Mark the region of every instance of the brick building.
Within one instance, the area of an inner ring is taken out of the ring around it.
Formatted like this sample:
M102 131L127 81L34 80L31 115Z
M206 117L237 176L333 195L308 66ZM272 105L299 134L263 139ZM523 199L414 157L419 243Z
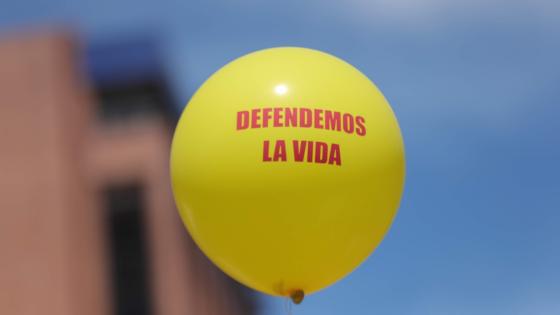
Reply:
M147 41L95 46L85 54L73 37L63 32L18 34L0 39L0 314L36 315L94 315L254 314L254 304L245 290L223 275L206 260L188 236L175 209L170 188L168 165L169 149L175 113L169 103L169 97L157 54Z

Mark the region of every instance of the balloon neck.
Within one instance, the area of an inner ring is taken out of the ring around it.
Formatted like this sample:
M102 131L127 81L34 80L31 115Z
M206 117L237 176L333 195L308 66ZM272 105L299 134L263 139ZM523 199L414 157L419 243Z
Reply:
M304 291L302 290L295 290L290 293L290 297L293 303L296 304L300 304L303 300L305 296Z

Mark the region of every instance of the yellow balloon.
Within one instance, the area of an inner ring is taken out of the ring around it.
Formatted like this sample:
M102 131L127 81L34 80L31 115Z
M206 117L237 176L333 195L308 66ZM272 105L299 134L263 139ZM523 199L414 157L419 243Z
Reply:
M296 300L330 285L348 274L367 258L380 243L390 226L398 208L404 184L404 148L398 122L383 95L369 79L349 64L331 55L311 49L287 47L261 50L242 57L228 64L211 76L194 95L179 120L172 143L171 171L174 196L182 218L194 240L206 255L225 272L243 284L271 295L290 296Z

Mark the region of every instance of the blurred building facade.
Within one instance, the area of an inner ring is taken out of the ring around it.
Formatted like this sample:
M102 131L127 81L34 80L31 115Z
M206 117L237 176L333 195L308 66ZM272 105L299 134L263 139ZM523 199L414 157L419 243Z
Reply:
M213 267L197 249L182 226L171 195L168 166L169 150L175 114L170 103L159 56L148 40L95 46L85 52L75 38L62 31L6 37L0 41L0 314L106 315L254 314L254 303L244 290Z

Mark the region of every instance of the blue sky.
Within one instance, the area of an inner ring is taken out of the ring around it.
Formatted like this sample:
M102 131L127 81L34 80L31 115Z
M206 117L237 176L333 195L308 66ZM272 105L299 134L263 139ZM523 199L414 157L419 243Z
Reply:
M401 209L391 231L376 252L355 272L330 288L307 298L303 304L294 308L297 315L360 314L404 314L449 315L454 314L531 315L560 314L560 69L560 3L553 1L487 0L456 1L430 0L350 0L342 2L318 1L190 1L168 0L148 2L136 1L0 0L0 31L5 32L51 23L65 23L75 28L90 41L148 32L160 37L169 75L173 83L178 106L182 106L196 89L210 74L229 61L252 50L282 45L303 46L324 50L349 61L376 82L391 103L400 122L407 150L407 182ZM263 297L263 314L284 314L283 300Z

